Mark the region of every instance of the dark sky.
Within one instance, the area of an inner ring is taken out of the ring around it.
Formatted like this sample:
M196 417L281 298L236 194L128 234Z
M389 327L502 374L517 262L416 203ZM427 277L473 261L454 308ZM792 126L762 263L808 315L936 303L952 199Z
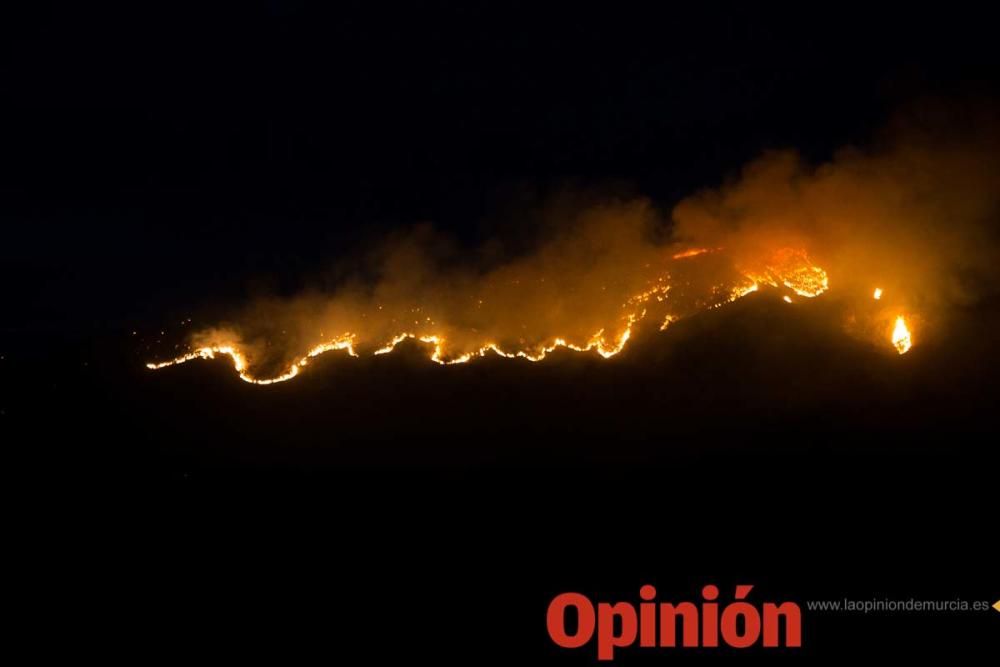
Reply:
M765 10L738 3L735 7L580 5L538 7L536 3L455 3L455 7L395 7L373 3L171 3L51 6L5 19L0 49L0 255L15 327L115 326L243 296L256 289L293 290L336 259L399 226L427 220L468 244L517 232L516 214L561 188L628 188L667 207L695 188L716 184L765 148L793 146L820 160L842 143L866 140L891 111L923 94L992 93L998 62L990 21L974 13L829 5Z

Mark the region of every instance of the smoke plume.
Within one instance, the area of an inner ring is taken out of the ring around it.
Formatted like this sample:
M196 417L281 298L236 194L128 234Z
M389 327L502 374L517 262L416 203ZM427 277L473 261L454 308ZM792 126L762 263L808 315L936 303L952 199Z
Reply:
M756 288L772 286L812 297L826 289L844 299L871 300L874 287L882 289L888 306L857 331L877 337L899 312L937 327L951 308L967 304L997 289L997 217L1000 210L1000 143L994 107L927 105L896 118L868 147L843 147L827 163L810 164L793 150L769 151L742 169L738 178L683 199L666 215L647 199L612 200L572 210L556 205L546 217L531 250L500 261L485 251L467 254L426 226L392 238L369 255L356 275L329 291L317 291L290 299L265 299L251 305L231 323L194 335L193 348L236 347L254 369L281 369L329 340L355 353L386 351L409 336L431 346L436 361L462 361L489 351L537 359L558 345L611 355L623 347L634 324L642 320L663 323L723 303Z

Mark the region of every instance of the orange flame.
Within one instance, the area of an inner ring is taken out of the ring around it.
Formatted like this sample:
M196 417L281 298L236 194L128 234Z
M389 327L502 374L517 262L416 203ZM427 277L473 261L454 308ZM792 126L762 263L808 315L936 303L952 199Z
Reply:
M712 249L708 248L692 248L672 255L672 259L677 260L689 258L716 251L723 249L721 248Z
M647 315L647 303L666 301L670 291L669 274L664 274L652 281L647 289L629 298L622 306L620 330L609 335L601 328L581 343L573 342L568 337L554 337L546 343L524 346L518 349L506 349L495 341L489 341L470 351L450 355L445 334L403 331L395 335L372 351L373 356L390 353L405 340L412 339L431 347L429 358L436 363L446 365L464 363L491 353L507 358L521 358L533 362L539 362L559 347L578 352L595 352L603 358L610 358L620 353L631 338L635 326ZM754 270L744 272L742 285L712 290L717 296L707 306L716 307L729 303L758 290L761 286L784 287L803 297L815 297L828 289L828 279L824 270L812 264L803 250L785 248L774 254L770 260ZM334 350L344 350L351 356L359 356L356 350L359 333L347 332L335 339L316 345L290 364L284 371L270 377L258 377L250 372L251 362L249 355L235 340L200 347L171 360L146 364L149 369L156 370L198 359L213 359L219 356L229 356L240 378L246 382L261 385L280 383L297 377L313 358ZM677 253L673 259L686 259L718 250L698 248ZM661 330L680 318L680 314L671 312L662 320Z
M910 350L912 345L911 335L904 318L901 314L896 318L891 338L893 346L895 347L899 354L904 354Z

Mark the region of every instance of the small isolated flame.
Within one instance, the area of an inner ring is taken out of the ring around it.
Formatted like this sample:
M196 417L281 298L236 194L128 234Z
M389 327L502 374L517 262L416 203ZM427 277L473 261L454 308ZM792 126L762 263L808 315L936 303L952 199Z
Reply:
M912 346L911 335L904 318L901 314L896 318L894 327L892 333L892 343L897 350L899 354L904 354L910 350Z
M874 300L880 300L883 292L881 288L875 288L874 291L873 296Z

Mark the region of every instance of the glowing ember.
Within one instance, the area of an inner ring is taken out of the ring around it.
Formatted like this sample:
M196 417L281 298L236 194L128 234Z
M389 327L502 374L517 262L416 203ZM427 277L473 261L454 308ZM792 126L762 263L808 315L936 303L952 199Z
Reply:
M903 354L909 351L912 346L911 335L904 318L901 314L896 318L894 327L892 333L892 343L899 353Z
M411 323L427 329L404 330L381 342L360 332L347 332L332 340L316 345L276 375L261 377L251 373L251 355L233 334L218 335L188 353L169 361L146 364L154 370L198 359L213 359L220 355L230 357L240 378L249 383L262 385L283 382L297 377L311 359L329 351L344 350L351 356L358 356L357 348L374 355L388 354L408 338L431 347L429 357L435 363L446 365L464 363L491 353L506 358L520 358L533 362L540 361L558 348L581 352L595 352L603 358L610 358L621 352L631 337L634 326L646 317L648 307L662 308L673 303L669 312L658 311L662 330L681 317L705 308L724 305L758 290L763 285L787 288L804 297L817 296L829 287L824 270L812 264L803 250L782 249L753 271L744 271L738 285L717 285L711 289L712 297L707 301L697 299L694 307L681 305L683 300L675 302L671 294L671 275L665 271L653 276L643 290L626 299L614 330L609 333L602 327L588 337L573 339L567 336L557 336L532 343L521 338L517 346L486 337L475 340L475 333L438 326L429 316ZM697 248L675 254L673 259L687 259L719 250ZM456 336L449 338L448 331L457 331ZM421 312L421 307L412 307L411 312Z
M732 302L749 294L758 291L759 285L755 282L751 282L750 284L734 288L729 298L726 303Z
M793 301L790 296L785 295L783 298L783 299L785 302L790 304L794 302Z
M721 250L721 248L712 249L706 248L692 248L672 255L672 259L676 260L689 258L712 252L715 250Z
M874 300L880 300L881 297L883 292L881 288L875 288L873 295Z

